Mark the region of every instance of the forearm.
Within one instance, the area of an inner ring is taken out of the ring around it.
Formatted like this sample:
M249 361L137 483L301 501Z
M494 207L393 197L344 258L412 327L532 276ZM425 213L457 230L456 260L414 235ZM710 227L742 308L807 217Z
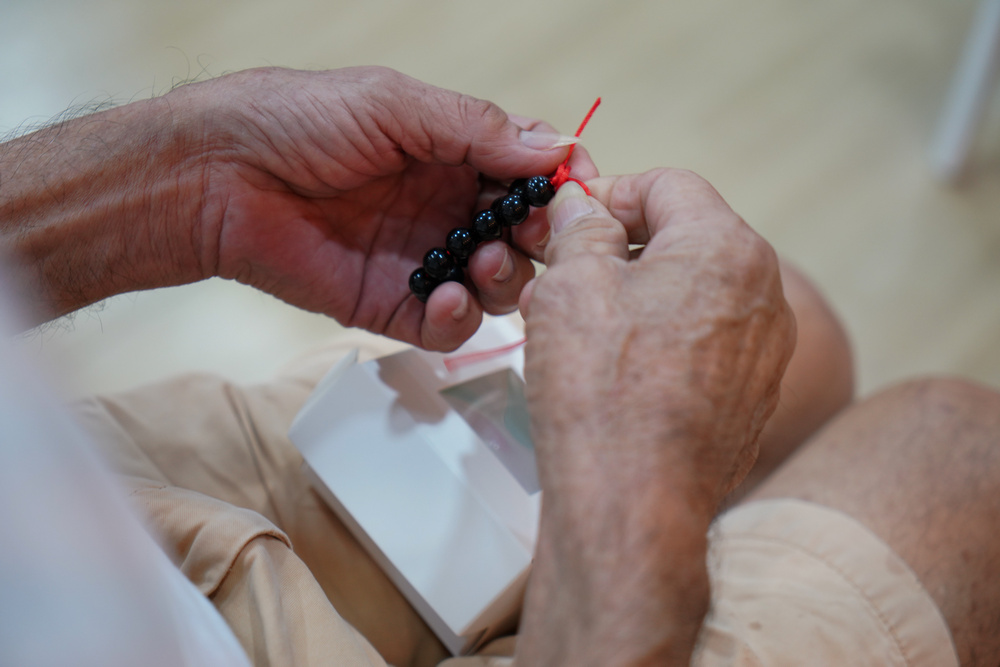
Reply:
M518 656L519 667L534 665L687 665L710 598L705 560L711 512L700 490L689 488L691 478L683 479L676 468L648 460L614 461L609 456L595 457L592 463L576 459L572 476L548 480L538 546L523 616ZM563 451L586 455L588 448L573 447Z
M164 97L132 104L59 124L0 145L0 250L19 291L40 320L58 316L121 292L182 283L204 278L199 262L198 218L205 172L197 148L202 136L194 120Z

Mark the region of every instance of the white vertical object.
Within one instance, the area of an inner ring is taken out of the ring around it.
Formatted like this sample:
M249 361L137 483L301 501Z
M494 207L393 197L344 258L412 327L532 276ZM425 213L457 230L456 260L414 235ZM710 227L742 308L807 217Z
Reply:
M966 43L962 58L953 80L952 85L931 151L932 166L940 178L950 181L958 179L967 168L969 156L978 129L992 96L1000 70L1000 0L982 0Z

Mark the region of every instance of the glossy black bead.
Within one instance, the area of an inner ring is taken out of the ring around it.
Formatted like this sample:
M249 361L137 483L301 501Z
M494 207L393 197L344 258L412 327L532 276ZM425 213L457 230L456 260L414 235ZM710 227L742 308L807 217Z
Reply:
M526 220L530 211L528 203L522 196L515 194L510 194L496 199L490 207L505 226L515 226L520 224Z
M432 292L440 282L428 276L425 270L421 267L412 272L409 279L409 286L412 293L422 302L426 302Z
M542 176L535 176L527 179L524 189L525 191L525 197L530 205L536 207L546 206L555 195L555 189L549 178Z
M508 194L516 194L522 196L522 197L526 195L526 187L528 179L524 178L520 178L512 182L508 189Z
M484 210L477 214L473 221L473 233L477 242L481 243L487 241L495 240L500 238L502 234L503 226L501 221L492 210Z
M446 239L445 248L455 259L458 265L462 267L466 266L469 258L478 246L472 230L465 228L456 228L449 233Z
M455 264L453 257L443 248L433 248L426 253L423 260L423 267L429 277L438 280L442 280L446 276L448 272Z
M441 282L453 281L461 283L464 282L464 271L457 265L453 265L447 274L442 280Z

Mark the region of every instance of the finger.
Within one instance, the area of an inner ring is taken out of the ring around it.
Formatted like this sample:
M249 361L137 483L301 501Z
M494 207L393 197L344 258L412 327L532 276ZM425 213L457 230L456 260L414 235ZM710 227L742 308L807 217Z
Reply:
M527 220L520 225L511 228L510 239L512 245L520 252L531 259L540 262L544 261L544 251L551 235L546 209L532 209Z
M681 228L689 226L744 226L743 222L709 183L692 172L673 169L656 169L642 174L597 178L586 182L595 199L601 202L614 217L622 223L627 231L629 243L646 244L660 232L668 228Z
M486 312L495 315L509 313L516 309L522 288L535 274L534 267L529 259L503 242L497 241L482 244L469 260L468 272L477 290L479 301Z
M425 349L437 351L450 351L456 349L476 331L481 323L483 312L482 308L465 287L456 282L445 282L437 287L428 298L424 311L424 316L420 329L420 345Z
M562 135L554 126L543 120L523 116L516 114L508 114L509 120L522 129L530 132L547 133L553 135L558 135L571 143L574 138L566 135Z
M537 134L537 141L547 136L551 137L551 141L559 147L575 143L576 147L573 152L569 164L576 178L584 180L595 178L599 175L598 169L589 154L578 141L579 138L559 134L557 130L547 122L531 118L510 114L509 119L521 128ZM522 134L522 141L528 138Z
M533 278L523 287L519 300L519 313L526 322L529 316L530 306L535 286L537 283L537 278Z
M548 174L566 157L567 147L576 140L542 129L524 130L499 107L490 102L426 84L391 70L380 70L377 75L383 79L371 81L375 113L388 115L378 126L407 153L423 161L453 165L468 164L477 170L498 179L508 179L530 174Z
M580 180L585 181L599 177L599 172L588 150L581 144L577 144L570 158L569 165L573 177Z
M711 268L722 282L740 280L749 291L750 282L757 280L772 284L776 260L773 248L742 220L707 181L688 171L660 169L636 176L625 176L610 180L595 179L592 190L597 198L607 203L611 212L627 228L630 243L646 244L637 262L646 264L664 261L671 264L689 262L693 270Z
M519 127L525 130L542 130L556 132L555 128L542 120L510 113L512 114L508 114L508 118Z
M519 135L520 141L529 147L544 150L562 149L570 146L579 145L579 137L560 133L555 127L545 121L509 114L508 119L522 129ZM595 172L593 175L588 177L596 176Z
M532 259L540 262L544 261L544 250L551 236L551 229L548 222L548 215L539 209L532 209L531 213L525 222L511 230L511 240L514 245ZM585 180L598 177L598 172L588 152L578 144L570 160L571 172L574 178Z
M613 217L599 201L587 195L579 185L571 181L562 186L548 208L548 216L552 231L552 236L545 250L545 263L551 267L580 255L598 255L616 257L627 260L629 255L627 235L624 226Z

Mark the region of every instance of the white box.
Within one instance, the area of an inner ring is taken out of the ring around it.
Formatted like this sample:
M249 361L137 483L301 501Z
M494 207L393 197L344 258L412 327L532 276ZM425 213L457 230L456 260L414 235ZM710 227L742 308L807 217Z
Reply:
M536 540L541 497L523 394L523 348L472 363L468 354L508 344L521 338L521 330L506 319L489 318L474 337L455 353L447 355L412 349L358 365L356 353L341 362L321 381L293 424L289 437L303 454L312 483L454 655L467 653L498 634L512 630L521 604ZM466 363L450 371L445 362L461 356Z

